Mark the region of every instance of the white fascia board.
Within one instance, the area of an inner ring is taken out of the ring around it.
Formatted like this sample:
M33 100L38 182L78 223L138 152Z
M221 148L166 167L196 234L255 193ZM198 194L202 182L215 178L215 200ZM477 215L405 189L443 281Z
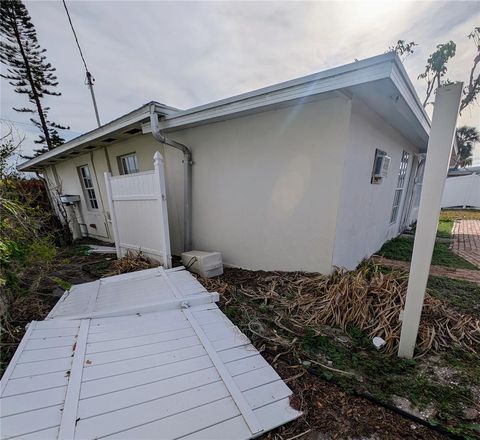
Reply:
M371 61L367 63L361 61L351 64L277 85L203 106L168 116L159 122L159 128L164 129L169 129L221 118L236 113L240 113L293 100L343 89L360 84L387 78L391 75L393 60L391 56L380 56L364 61ZM375 59L375 63L370 62Z
M396 58L392 68L391 79L394 84L401 94L419 122L427 134L430 132L430 119L420 101L413 85L401 62L398 58Z
M101 137L112 134L118 130L124 128L132 123L139 122L146 118L148 114L148 110L143 107L128 115L128 117L123 117L80 136L62 145L39 156L25 162L17 166L18 171L24 171L33 166L41 164L43 162L69 152L80 146L94 141Z
M17 166L18 171L27 171L31 168L39 165L46 161L50 160L59 156L67 153L81 146L98 140L99 138L110 135L131 125L144 120L149 117L150 109L151 105L155 105L155 110L160 113L164 114L176 111L175 109L152 102L145 105L129 113L102 126L84 134L62 145L39 156L25 162Z
M359 85L383 79L390 79L404 99L426 134L429 132L430 122L428 117L420 102L413 86L397 55L392 52L307 76L240 95L166 116L159 124L159 128L167 131L195 126L204 123L212 123L277 107L296 100L303 102L316 96L337 92ZM143 133L151 132L149 122L142 125Z
M331 99L337 97L342 97L343 99L350 100L351 96L345 91L336 90L329 92L324 92L320 94L312 95L275 102L269 101L263 105L255 106L247 106L241 110L231 111L225 114L222 112L216 115L209 116L186 124L176 125L169 128L164 128L163 120L159 122L159 127L166 132L173 132L177 130L194 127L204 124L211 124L237 118L268 111L273 111L296 105L305 104L312 102ZM151 133L151 125L149 120L141 125L143 134L147 134Z
M171 117L166 117L169 119L180 117L188 114L197 113L208 109L215 108L228 104L233 103L253 97L265 94L308 83L324 79L330 77L366 68L389 61L393 61L395 57L391 52L386 54L380 55L363 60L351 63L298 78L276 84L234 96L182 111L178 112Z

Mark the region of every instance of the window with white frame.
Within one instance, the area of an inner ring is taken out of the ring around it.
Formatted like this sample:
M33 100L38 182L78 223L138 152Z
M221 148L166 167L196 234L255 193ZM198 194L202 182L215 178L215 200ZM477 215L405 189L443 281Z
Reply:
M399 210L406 178L408 166L409 157L409 153L403 150L400 166L396 189L395 191L392 209L390 223L395 223L397 220Z
M91 209L98 209L98 204L91 174L88 165L84 165L79 167L79 172L81 179L82 185L87 202L87 206Z
M121 156L118 157L119 163L120 173L125 175L126 174L130 174L139 172L138 162L137 157L135 153L125 155Z

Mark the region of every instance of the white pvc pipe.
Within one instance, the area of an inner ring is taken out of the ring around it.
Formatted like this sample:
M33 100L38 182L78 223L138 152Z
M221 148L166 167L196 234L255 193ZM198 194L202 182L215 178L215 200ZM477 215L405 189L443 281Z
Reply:
M151 131L154 138L161 143L166 144L183 152L184 156L183 162L184 166L184 251L188 251L191 250L191 226L192 216L191 212L192 194L192 175L191 171L192 165L192 154L190 149L185 145L166 137L159 128L158 114L155 111L154 105L152 105L150 112Z

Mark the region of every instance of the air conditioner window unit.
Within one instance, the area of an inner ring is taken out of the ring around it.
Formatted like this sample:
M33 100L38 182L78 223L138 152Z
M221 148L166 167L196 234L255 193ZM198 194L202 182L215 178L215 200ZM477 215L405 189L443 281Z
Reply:
M375 160L374 171L373 177L376 179L381 179L387 177L391 159L389 156L385 155L378 155Z
M380 173L382 178L383 178L387 177L391 159L389 156L383 156L382 158L381 169Z

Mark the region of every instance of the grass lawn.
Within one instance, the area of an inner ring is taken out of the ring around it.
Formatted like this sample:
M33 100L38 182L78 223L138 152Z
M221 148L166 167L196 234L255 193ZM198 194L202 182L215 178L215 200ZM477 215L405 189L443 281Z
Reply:
M453 225L455 220L465 219L480 220L480 210L442 210L440 215L438 229L437 233L437 237L446 238L452 238L452 233Z
M467 219L480 220L480 210L442 210L440 214L438 228L437 233L437 237L442 238L452 238L452 232L454 221L458 219ZM415 225L412 230L415 231Z
M463 219L480 220L480 210L460 210L442 210L440 216L440 220L444 220L448 219L452 220L459 219Z
M437 235L437 237L444 238L452 238L452 232L454 221L454 220L447 218L446 219L440 218L438 226Z
M480 317L480 285L472 282L462 280L458 280L445 277L434 276L430 276L427 287L432 295L446 302L454 308L460 311L469 311L476 314Z
M454 222L455 220L451 218L444 218L440 217L436 236L439 238L445 238L449 239L453 238L453 234L452 233ZM413 226L410 232L411 232L415 233L416 229L416 225L414 226Z
M348 324L344 331L328 324L302 324L298 319L303 310L308 312L309 299L316 298L324 299L326 277L316 274L247 271L242 269L226 268L223 276L200 280L209 290L220 292L220 307L237 326L247 335L293 390L295 406L304 411L304 417L282 427L278 436L273 433L266 438L293 438L309 430L332 434L332 438L367 438L440 440L443 436L430 429L385 409L380 405L360 396L368 395L384 402L395 402L395 398L405 398L433 424L439 424L467 439L476 439L480 433L479 416L474 420L465 417L465 408L474 409L480 382L480 362L478 354L451 345L442 351L411 360L404 360L374 349L370 337L357 327ZM60 251L48 267L32 268L38 286L32 300L45 302L41 308L34 302L35 308L23 303L11 305L11 317L15 316L15 322L10 323L15 330L15 340L3 340L11 345L10 353L2 352L4 367L23 333L24 325L32 319L42 319L56 300L46 295L58 284L64 288L69 284L90 281L112 271L114 260L104 255L85 255L85 248L80 245ZM429 283L430 293L459 311L480 319L479 303L480 287L468 282L450 280L440 277L431 277ZM384 269L396 282L403 274ZM30 285L34 275L24 280ZM348 284L342 288L359 288ZM276 345L279 340L284 341L284 345ZM331 280L337 285L342 281Z
M389 259L407 261L411 261L411 258L413 250L413 238L400 236L389 241L384 244L377 254ZM449 249L449 244L437 242L435 244L432 259L432 265L436 265L457 268L462 268L475 270L479 269L474 265L456 254Z

